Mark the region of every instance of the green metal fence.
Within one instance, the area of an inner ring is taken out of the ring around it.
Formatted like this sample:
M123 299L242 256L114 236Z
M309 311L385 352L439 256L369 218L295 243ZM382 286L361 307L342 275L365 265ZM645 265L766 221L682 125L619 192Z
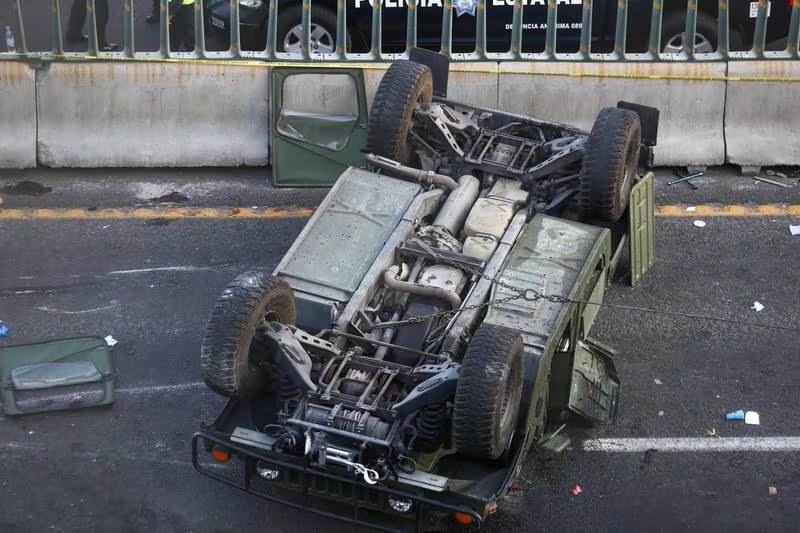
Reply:
M559 29L559 5L576 3L581 0L547 0L543 49L532 52L525 49L526 30L524 26L525 14L537 0L514 0L506 49L494 52L487 37L491 13L489 7L503 4L504 0L455 0L459 18L467 8L474 17L474 39L465 52L462 37L454 48L454 0L437 0L441 7L431 8L428 0L393 0L392 6L405 8L405 43L399 51L386 49L384 42L387 8L380 3L367 4L371 17L366 40L360 50L351 43L353 30L348 3L354 0L334 0L336 23L329 31L335 35L335 45L329 53L317 54L313 48L313 32L322 24L314 19L312 4L322 0L266 0L263 23L264 41L263 48L243 50L240 20L243 10L259 4L260 0L229 0L225 50L212 50L206 45L210 29L206 0L194 2L194 48L191 52L170 50L170 1L161 0L157 50L137 50L135 39L137 26L143 17L141 0L136 13L133 0L123 0L122 41L119 52L103 52L98 41L96 4L102 0L86 0L88 28L85 50L69 51L65 48L64 18L59 0L40 0L51 4L49 25L40 13L27 13L32 0L3 0L10 3L13 15L6 26L6 51L0 52L0 59L53 61L101 59L106 60L180 60L345 61L386 61L401 57L420 41L420 5L426 6L425 18L440 8L441 28L439 43L432 46L428 41L425 47L437 49L457 61L666 61L765 59L799 59L798 42L800 38L800 0L780 0L784 14L780 20L770 20L770 3L765 0L750 3L750 18L755 19L751 35L745 35L746 47L736 50L731 47L733 31L731 27L729 0L719 0L715 7L716 43L712 50L696 50L698 16L708 21L707 10L698 15L698 0L688 0L685 7L685 25L681 48L675 53L665 53L662 31L666 0L643 0L649 7L649 33L644 50L631 51L629 39L629 0L608 0L616 14L613 36L599 47L593 32L593 4L601 0L584 0L580 8L580 34L574 49L564 52ZM282 17L298 4L303 6L297 28L301 37L298 51L285 52L280 32ZM53 45L47 50L30 50L26 38L27 17L35 18L37 32L47 23ZM777 49L767 47L768 24L785 24L786 32ZM356 0L359 10L367 0Z

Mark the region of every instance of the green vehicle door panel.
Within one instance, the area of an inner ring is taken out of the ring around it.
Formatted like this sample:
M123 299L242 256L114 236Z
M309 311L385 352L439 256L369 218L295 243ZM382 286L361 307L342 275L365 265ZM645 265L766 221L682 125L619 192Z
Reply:
M651 269L655 262L654 211L654 177L652 173L648 173L631 190L629 201L629 234L630 242L629 251L630 277L632 286L636 286L647 272Z
M0 389L4 412L9 415L15 415L110 404L114 401L113 386L113 371L110 351L104 339L90 337L61 340L0 348L0 378L2 382Z
M325 68L277 67L272 69L271 159L274 185L295 186L330 186L348 166L358 166L362 160L362 151L366 142L367 110L363 71L358 68Z
M609 348L589 339L577 341L575 348L569 406L572 411L589 420L601 423L610 423L615 420L617 411L619 395L619 381L613 359L614 352Z

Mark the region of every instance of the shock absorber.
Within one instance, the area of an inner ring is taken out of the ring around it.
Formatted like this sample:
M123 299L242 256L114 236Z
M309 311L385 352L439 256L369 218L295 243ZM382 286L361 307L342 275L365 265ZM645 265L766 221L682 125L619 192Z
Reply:
M288 415L292 414L297 405L298 398L300 391L296 385L292 381L290 377L285 373L281 373L278 389L279 404L284 412Z
M415 451L422 452L432 452L437 450L444 440L446 432L446 407L443 403L428 406L422 409L416 419L415 424L417 435L413 446Z

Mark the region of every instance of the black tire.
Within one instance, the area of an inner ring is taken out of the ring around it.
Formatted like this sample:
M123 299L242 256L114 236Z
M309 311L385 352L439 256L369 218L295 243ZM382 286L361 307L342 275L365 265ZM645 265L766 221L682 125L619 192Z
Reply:
M505 327L483 324L477 330L468 344L462 363L454 401L453 418L453 432L456 448L460 453L480 459L491 460L497 459L508 449L518 422L523 385L523 341L519 332Z
M432 101L433 82L431 71L427 66L410 61L398 61L391 64L381 80L373 102L369 118L366 146L367 152L386 157L407 165L413 163L411 148L408 142L408 137L413 110L420 103Z
M627 206L630 191L635 181L641 144L641 126L638 114L633 111L615 108L604 108L599 113L588 139L581 173L579 201L583 215L591 219L610 223L614 223L622 217Z
M255 355L264 360L263 346L253 342L256 329L263 320L277 321L292 326L296 320L296 304L291 287L284 281L260 272L246 272L233 280L225 289L216 303L206 328L201 347L201 371L206 384L217 393L233 398L252 398L264 392L274 385L269 381L275 377L255 362Z
M330 52L326 51L324 53L332 53L336 51L336 38L337 18L335 13L326 8L312 4L311 9L311 13L312 35L313 35L315 25L321 26L327 36L320 44L329 44L331 48ZM302 24L302 5L296 4L279 11L276 43L278 52L286 52L287 36L293 28ZM350 37L349 32L346 38L347 52L350 48ZM290 37L289 42L290 46L295 40ZM312 43L311 53L315 53Z
M667 46L670 46L670 52L675 53L674 48L682 47L685 30L686 16L686 11L678 11L665 14L662 21L661 46L661 52L667 52ZM718 41L718 30L717 19L705 12L697 12L695 46L701 48L695 52L716 52ZM729 31L729 43L731 49L736 49L740 41L737 31ZM710 51L706 49L710 45Z

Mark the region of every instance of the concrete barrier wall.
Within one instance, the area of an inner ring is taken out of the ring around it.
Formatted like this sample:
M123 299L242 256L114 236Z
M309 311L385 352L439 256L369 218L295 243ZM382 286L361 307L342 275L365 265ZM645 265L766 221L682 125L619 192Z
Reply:
M269 163L269 67L231 64L163 63L55 63L35 71L22 63L0 62L0 100L3 104L4 127L0 131L0 168L23 168L38 164L55 167L178 166L261 166ZM730 162L745 166L781 164L800 165L800 142L796 142L796 126L800 121L800 61L768 62L659 63L455 63L451 65L449 97L472 104L503 109L590 129L599 110L625 99L660 108L661 124L656 155L657 165L712 165ZM366 87L370 106L386 65L362 64Z
M25 64L12 62L0 62L0 168L27 168L36 166L36 139L37 135L36 114L35 71Z
M40 71L37 78L38 96L38 155L40 164L56 167L185 166L211 166L266 165L268 160L268 68L230 65L203 65L188 63L108 63L55 63Z
M726 63L553 63L533 62L529 63L504 63L500 65L499 107L539 118L567 123L589 130L602 107L614 107L621 100L657 107L660 111L659 137L655 152L656 165L717 165L725 162L725 147L723 127Z
M741 166L800 165L800 82L800 61L784 61L764 62L749 61L729 63L725 123L728 161ZM760 78L782 80L765 82L751 80ZM749 81L735 81L742 78Z

